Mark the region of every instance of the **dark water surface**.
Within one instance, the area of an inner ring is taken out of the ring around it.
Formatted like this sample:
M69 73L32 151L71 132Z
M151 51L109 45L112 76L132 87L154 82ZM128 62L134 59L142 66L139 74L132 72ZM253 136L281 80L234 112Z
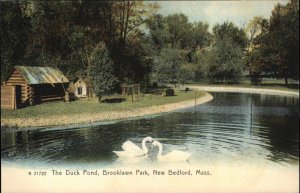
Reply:
M37 129L39 130L16 131L6 128L1 128L1 162L27 164L34 162L52 164L87 164L100 163L104 165L109 165L115 162L116 157L111 151L120 150L123 142L129 140L139 145L144 137L151 136L163 143L164 153L176 149L193 153L192 160L200 160L204 162L223 160L266 160L272 162L286 164L299 164L299 98L291 97L251 94L231 93L212 93L214 100L205 104L158 116L150 117L95 126L59 129L51 128ZM150 150L150 156L155 157L157 150Z

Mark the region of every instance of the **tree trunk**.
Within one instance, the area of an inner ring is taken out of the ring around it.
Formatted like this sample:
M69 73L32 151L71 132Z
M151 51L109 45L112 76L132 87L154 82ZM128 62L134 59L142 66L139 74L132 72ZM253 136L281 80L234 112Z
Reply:
M101 100L102 96L100 94L98 97L98 102L101 103Z
M124 32L123 43L125 48L126 42L126 38L127 34L128 26L130 15L131 7L131 3L132 3L134 2L127 1L126 16L125 24L124 28ZM125 1L124 4L125 6Z
M285 79L284 77L285 81L285 86L288 86L288 77L286 73L285 75Z

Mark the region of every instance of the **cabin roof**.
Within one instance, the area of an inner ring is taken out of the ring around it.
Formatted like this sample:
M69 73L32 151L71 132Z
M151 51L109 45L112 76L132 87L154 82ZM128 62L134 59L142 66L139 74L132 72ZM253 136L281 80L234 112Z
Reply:
M69 83L69 81L58 68L48 67L41 67L21 66L15 66L15 68L22 76L28 84L45 84L50 83L48 84L63 83Z

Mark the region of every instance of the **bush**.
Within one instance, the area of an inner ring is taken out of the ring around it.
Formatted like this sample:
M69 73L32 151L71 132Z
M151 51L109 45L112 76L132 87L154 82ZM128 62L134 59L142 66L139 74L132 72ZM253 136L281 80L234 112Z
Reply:
M154 88L158 88L158 83L157 82L153 82L152 87Z
M175 96L175 94L174 89L167 89L166 92L166 96Z

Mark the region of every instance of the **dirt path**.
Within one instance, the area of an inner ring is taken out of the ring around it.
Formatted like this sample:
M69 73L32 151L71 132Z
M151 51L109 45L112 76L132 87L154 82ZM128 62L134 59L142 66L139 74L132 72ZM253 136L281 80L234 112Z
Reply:
M198 89L203 91L218 92L232 92L249 93L264 94L277 95L294 96L299 97L299 92L295 91L282 90L276 89L258 88L251 88L235 87L225 86L227 87L217 86L189 86L189 88Z

